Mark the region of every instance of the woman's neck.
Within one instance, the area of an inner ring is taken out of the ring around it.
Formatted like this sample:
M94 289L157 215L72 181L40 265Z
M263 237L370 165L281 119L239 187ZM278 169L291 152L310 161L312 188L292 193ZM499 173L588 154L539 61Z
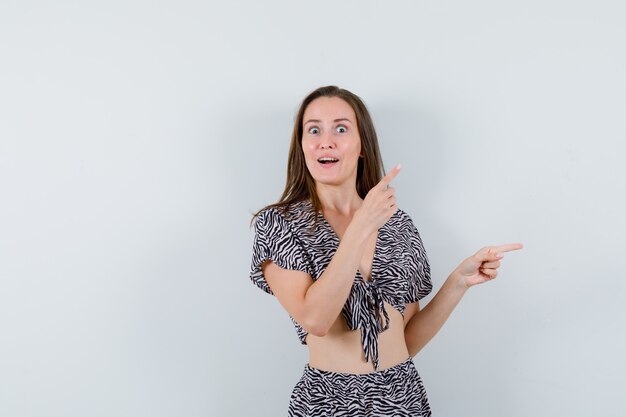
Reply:
M321 184L317 184L316 189L323 211L333 211L341 214L350 215L354 213L362 204L362 200L354 186L336 186Z

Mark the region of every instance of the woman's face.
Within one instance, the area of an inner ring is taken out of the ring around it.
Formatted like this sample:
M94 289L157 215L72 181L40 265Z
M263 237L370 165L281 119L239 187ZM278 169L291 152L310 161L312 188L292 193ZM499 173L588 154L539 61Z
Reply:
M303 123L302 147L307 167L316 183L337 186L349 184L355 187L359 155L361 155L361 141L354 111L350 105L342 99L337 97L320 97L311 102L304 112Z

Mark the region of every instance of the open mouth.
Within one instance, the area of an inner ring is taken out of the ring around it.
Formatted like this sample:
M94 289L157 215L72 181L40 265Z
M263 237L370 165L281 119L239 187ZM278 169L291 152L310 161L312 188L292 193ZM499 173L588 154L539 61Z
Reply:
M324 165L328 165L333 164L339 161L338 159L334 158L327 157L323 157L323 158L318 159L318 162Z

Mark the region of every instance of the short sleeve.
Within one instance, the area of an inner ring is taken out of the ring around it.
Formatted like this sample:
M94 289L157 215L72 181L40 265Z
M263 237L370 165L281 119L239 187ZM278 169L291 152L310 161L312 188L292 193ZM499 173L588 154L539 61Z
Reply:
M302 242L297 233L293 231L291 223L287 220L273 207L262 211L256 218L255 229L250 277L253 283L268 294L273 294L263 275L262 266L267 260L271 260L277 265L285 269L302 271L311 274L307 257L307 253Z
M409 262L408 291L405 300L406 304L416 302L429 294L432 290L432 285L430 273L430 267L426 252L423 245L421 238L417 229L409 217L406 229L410 250Z

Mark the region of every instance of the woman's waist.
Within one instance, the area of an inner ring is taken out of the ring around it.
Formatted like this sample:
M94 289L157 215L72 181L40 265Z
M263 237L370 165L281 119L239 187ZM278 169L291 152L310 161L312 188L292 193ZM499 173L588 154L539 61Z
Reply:
M331 332L322 337L307 335L307 346L309 350L309 367L328 371L359 374L368 373L375 371L372 361L365 362L365 355L361 339L360 330L346 330ZM378 334L378 348L379 370L392 367L406 360L409 356L403 331L392 327L385 331Z

